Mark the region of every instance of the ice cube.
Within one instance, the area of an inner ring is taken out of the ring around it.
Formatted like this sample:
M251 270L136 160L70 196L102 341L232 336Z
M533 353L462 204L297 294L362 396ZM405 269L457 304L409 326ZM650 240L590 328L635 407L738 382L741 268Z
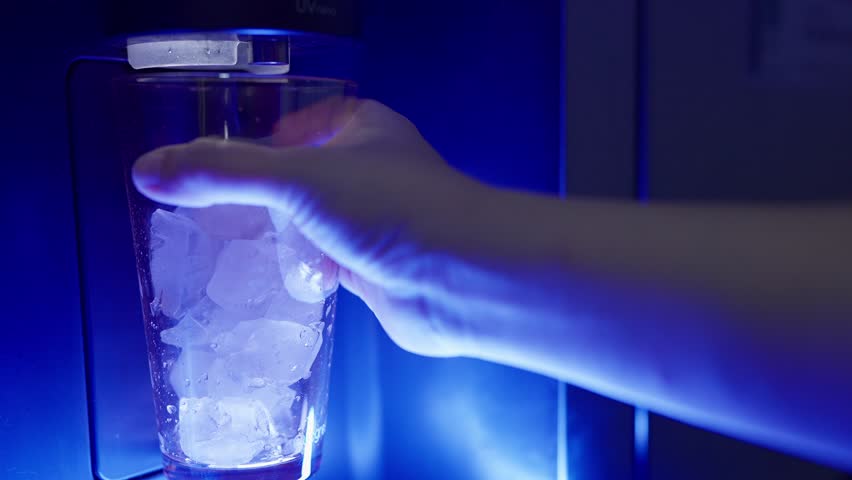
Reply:
M189 347L195 345L201 345L207 342L207 330L202 326L190 315L186 315L173 327L160 332L160 340L166 344L182 348Z
M186 440L211 440L218 430L218 424L213 414L216 407L215 400L205 397L182 397L179 401L178 415L179 431L182 445Z
M310 261L303 261L288 269L284 275L284 285L290 296L296 300L307 303L321 303L338 288L338 276L337 265L326 256L322 255Z
M290 321L304 325L310 325L323 320L323 314L324 302L310 303L299 301L290 296L287 291L283 291L272 299L264 318L275 320L285 320Z
M173 327L160 332L160 338L163 343L175 346L182 348L201 345L209 343L208 338L207 330L190 315L186 315Z
M330 258L319 250L294 227L291 226L277 236L277 255L284 286L291 297L299 301L307 303L320 303L337 289L338 283L338 267Z
M242 312L227 312L205 295L199 302L192 306L189 310L174 327L164 330L160 334L161 342L183 348L198 346L208 346L215 350L217 346L213 343L213 339L217 336L234 328L242 320L252 318Z
M292 322L262 319L242 322L232 331L226 334L221 342L225 349L233 352L225 358L225 368L229 376L240 379L241 384L248 386L261 382L274 383L283 386L292 384L310 375L310 369L318 353L322 343L321 331Z
M298 433L288 440L282 447L282 455L289 455L302 453L304 449L304 434Z
M257 377L247 379L237 372L229 372L225 366L225 359L217 358L210 367L207 395L212 398L219 399L230 397L237 397L248 398L260 401L270 414L271 418L275 419L276 425L287 425L291 422L289 410L295 398L295 392L288 387L269 382L265 379Z
M273 435L291 436L295 434L299 424L298 414L295 419L291 411L291 407L296 396L296 392L290 388L272 384L266 384L256 388L251 388L247 397L260 401L268 411L272 420L271 430Z
M177 359L170 368L169 381L176 394L180 397L199 397L208 395L208 387L210 383L211 369L216 358L215 354L209 350L198 348L184 348Z
M176 209L175 213L189 218L199 225L201 229L214 238L225 240L234 239L258 239L265 233L273 231L273 227L268 210L264 207L227 204L223 204L202 208L192 208L180 207Z
M213 339L216 336L232 329L241 321L256 318L254 313L250 311L227 311L213 301L206 295L195 305L190 309L189 314L202 326L207 330L209 339Z
M168 317L178 318L183 311L202 297L205 288L213 273L217 255L221 244L208 236L190 219L158 208L151 216L151 233L150 271L156 306Z
M224 358L228 355L242 351L246 346L249 338L253 331L244 324L253 324L257 322L257 319L244 322L240 322L235 328L214 337L212 345L216 345L214 349L218 355Z
M268 214L271 220L275 232L280 232L285 231L290 224L292 219L292 215L280 209L268 208Z
M245 396L248 391L248 387L242 383L240 378L232 375L226 369L224 357L217 357L210 366L207 387L207 393L210 397L218 399L229 397Z
M272 238L266 237L259 240L234 240L227 243L220 254L213 274L207 286L207 294L216 304L229 311L239 312L248 316L260 317L267 309L272 297L282 289L282 281L277 258L276 247Z
M271 422L268 412L260 401L248 398L227 397L222 399L198 398L190 398L180 399L178 431L182 450L192 461L216 467L235 467L248 463L263 450L265 445L271 438L270 426Z
M281 256L284 258L290 255L294 255L293 259L297 261L312 259L321 255L321 251L316 248L313 243L309 240L291 223L283 229L277 231L276 237L279 245L287 246L286 250L287 254Z

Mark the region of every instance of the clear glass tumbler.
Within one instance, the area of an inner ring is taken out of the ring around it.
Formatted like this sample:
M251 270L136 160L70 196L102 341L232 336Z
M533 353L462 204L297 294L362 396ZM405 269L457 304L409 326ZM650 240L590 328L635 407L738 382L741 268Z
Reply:
M207 136L285 146L297 142L317 143L331 136L336 123L330 119L341 114L354 93L354 84L340 80L205 73L140 74L117 80L116 89L122 154L127 169L127 186L160 445L168 479L254 479L285 480L309 477L319 466L325 429L338 267L299 233L285 212L258 206L216 205L206 208L188 208L159 204L141 195L130 182L129 168L138 156L155 148ZM298 112L317 112L289 117L311 122L308 135L281 130L295 125L280 120Z

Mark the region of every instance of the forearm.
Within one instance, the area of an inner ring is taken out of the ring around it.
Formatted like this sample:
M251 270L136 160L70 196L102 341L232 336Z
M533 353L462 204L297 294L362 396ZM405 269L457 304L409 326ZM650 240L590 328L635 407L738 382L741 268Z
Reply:
M467 339L466 354L548 374L631 403L638 403L679 419L852 469L852 372L852 255L852 211L841 209L764 209L660 206L556 200L512 193L491 193L484 213L461 236L477 234L486 241L459 257L467 259L448 276L461 279L450 288L463 298L458 321Z

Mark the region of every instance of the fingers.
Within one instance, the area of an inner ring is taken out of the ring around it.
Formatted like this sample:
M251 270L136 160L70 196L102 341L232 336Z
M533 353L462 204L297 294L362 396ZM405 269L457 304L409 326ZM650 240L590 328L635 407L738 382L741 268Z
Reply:
M140 157L133 166L132 176L134 184L141 193L160 203L197 207L201 207L219 203L256 204L286 208L286 195L293 185L301 181L308 166L317 159L317 148L301 147L278 149L247 143L205 138L186 144L162 147ZM326 156L334 154L329 151Z
M333 138L353 116L361 101L351 97L338 97L329 98L282 117L274 128L274 132L268 141L274 146L323 145Z
M270 144L280 146L309 145L353 145L380 138L385 140L402 141L420 140L419 132L407 118L377 101L339 97L334 97L287 115L280 120L270 140Z
M351 118L343 124L341 128L330 141L331 144L344 145L357 144L380 138L396 142L422 141L422 139L416 127L404 116L377 101L369 100L359 100L355 109L351 114Z
M276 125L273 135L268 139L268 143L275 146L320 145L328 144L343 145L350 145L381 136L403 139L413 138L414 134L419 135L415 127L403 116L376 101L355 99L351 97L331 97L301 110L285 115Z
M287 116L280 121L274 135L263 146L249 142L231 141L209 138L199 139L187 144L162 147L140 157L134 166L132 174L134 184L141 193L160 203L198 207L219 203L260 204L288 208L286 196L294 185L304 186L305 175L321 169L315 163L352 159L344 147L376 140L381 144L411 141L423 142L415 127L403 116L375 101L339 98L328 100ZM334 135L323 147L304 145L323 141L329 133ZM277 145L289 148L271 148Z

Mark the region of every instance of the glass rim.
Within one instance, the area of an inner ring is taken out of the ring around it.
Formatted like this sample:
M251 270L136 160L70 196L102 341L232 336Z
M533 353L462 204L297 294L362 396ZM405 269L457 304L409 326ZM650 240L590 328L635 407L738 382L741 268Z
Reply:
M130 85L174 85L199 84L221 85L232 84L289 86L301 88L340 88L351 89L357 87L357 83L351 80L327 77L303 75L263 75L246 72L187 71L160 71L158 72L135 72L120 76L117 80Z

